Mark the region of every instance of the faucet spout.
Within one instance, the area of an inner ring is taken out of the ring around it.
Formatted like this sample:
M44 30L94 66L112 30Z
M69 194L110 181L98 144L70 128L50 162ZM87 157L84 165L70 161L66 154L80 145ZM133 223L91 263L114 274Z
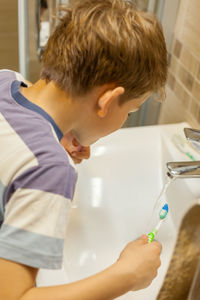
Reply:
M188 161L184 162L168 162L167 164L168 172L168 176L178 178L200 178L200 161ZM189 128L184 128L184 132L186 137L196 148L196 149L200 151L200 130L193 129Z
M169 162L167 163L167 167L169 171L169 173L172 177L181 178L200 178L200 161L189 162L189 161L187 162Z

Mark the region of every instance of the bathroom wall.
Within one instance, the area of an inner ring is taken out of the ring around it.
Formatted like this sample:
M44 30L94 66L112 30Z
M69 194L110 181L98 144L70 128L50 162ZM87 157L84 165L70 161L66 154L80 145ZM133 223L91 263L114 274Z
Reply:
M37 48L37 35L36 16L36 11L37 1L34 0L30 0L28 4L28 21L29 27L28 31L29 41L29 51L28 55L29 59L29 78L28 78L30 82L35 83L39 78L41 65L38 57Z
M169 72L166 93L166 100L162 105L159 120L159 124L180 122L182 121L186 121L196 128L200 128L200 14L199 16L200 8L200 0L181 0L178 12L174 35L173 41L170 53Z
M18 22L17 5L17 1L9 0L1 0L0 3L0 69L5 68L9 69L18 70Z

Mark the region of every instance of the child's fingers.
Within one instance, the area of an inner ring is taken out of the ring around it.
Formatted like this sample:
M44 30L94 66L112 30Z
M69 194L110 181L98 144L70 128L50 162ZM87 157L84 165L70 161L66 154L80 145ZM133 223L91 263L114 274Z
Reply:
M82 161L82 159L80 159L72 157L73 160L75 164L80 164Z
M144 233L141 237L136 240L138 243L143 244L149 243L148 242L148 238Z
M160 254L162 250L162 246L161 243L160 243L157 241L153 241L151 244L155 247L156 247L157 250L159 254Z
M75 158L84 159L88 159L90 157L90 153L86 151L82 152L77 152L75 151L71 153L71 157L72 156Z

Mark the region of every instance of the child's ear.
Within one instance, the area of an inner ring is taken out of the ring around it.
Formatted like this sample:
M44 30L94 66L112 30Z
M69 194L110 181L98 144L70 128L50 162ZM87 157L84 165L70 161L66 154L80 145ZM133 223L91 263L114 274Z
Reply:
M117 87L113 89L110 89L104 92L101 96L98 101L98 112L97 112L99 117L104 118L107 114L110 106L113 101L117 100L117 99L120 95L124 94L124 88L122 87Z

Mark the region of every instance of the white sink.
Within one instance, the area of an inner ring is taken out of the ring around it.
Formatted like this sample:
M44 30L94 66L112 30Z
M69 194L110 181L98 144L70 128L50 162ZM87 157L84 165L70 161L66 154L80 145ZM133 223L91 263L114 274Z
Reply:
M38 285L48 285L74 281L84 278L102 270L117 260L121 251L128 242L137 238L144 233L149 233L147 227L154 204L166 178L166 161L188 160L186 156L178 151L171 141L172 134L183 134L183 128L189 126L185 122L180 124L122 129L96 143L92 148L92 155L90 159L78 166L79 177L66 238L63 271L49 271L41 270L38 277ZM170 210L170 214L160 230L157 239L164 245L161 258L162 262L158 275L149 288L136 292L130 292L118 299L155 300L164 279L172 254L181 220L188 209L199 201L200 191L199 185L200 179L178 179L170 185L166 195ZM197 157L198 153L190 151Z

